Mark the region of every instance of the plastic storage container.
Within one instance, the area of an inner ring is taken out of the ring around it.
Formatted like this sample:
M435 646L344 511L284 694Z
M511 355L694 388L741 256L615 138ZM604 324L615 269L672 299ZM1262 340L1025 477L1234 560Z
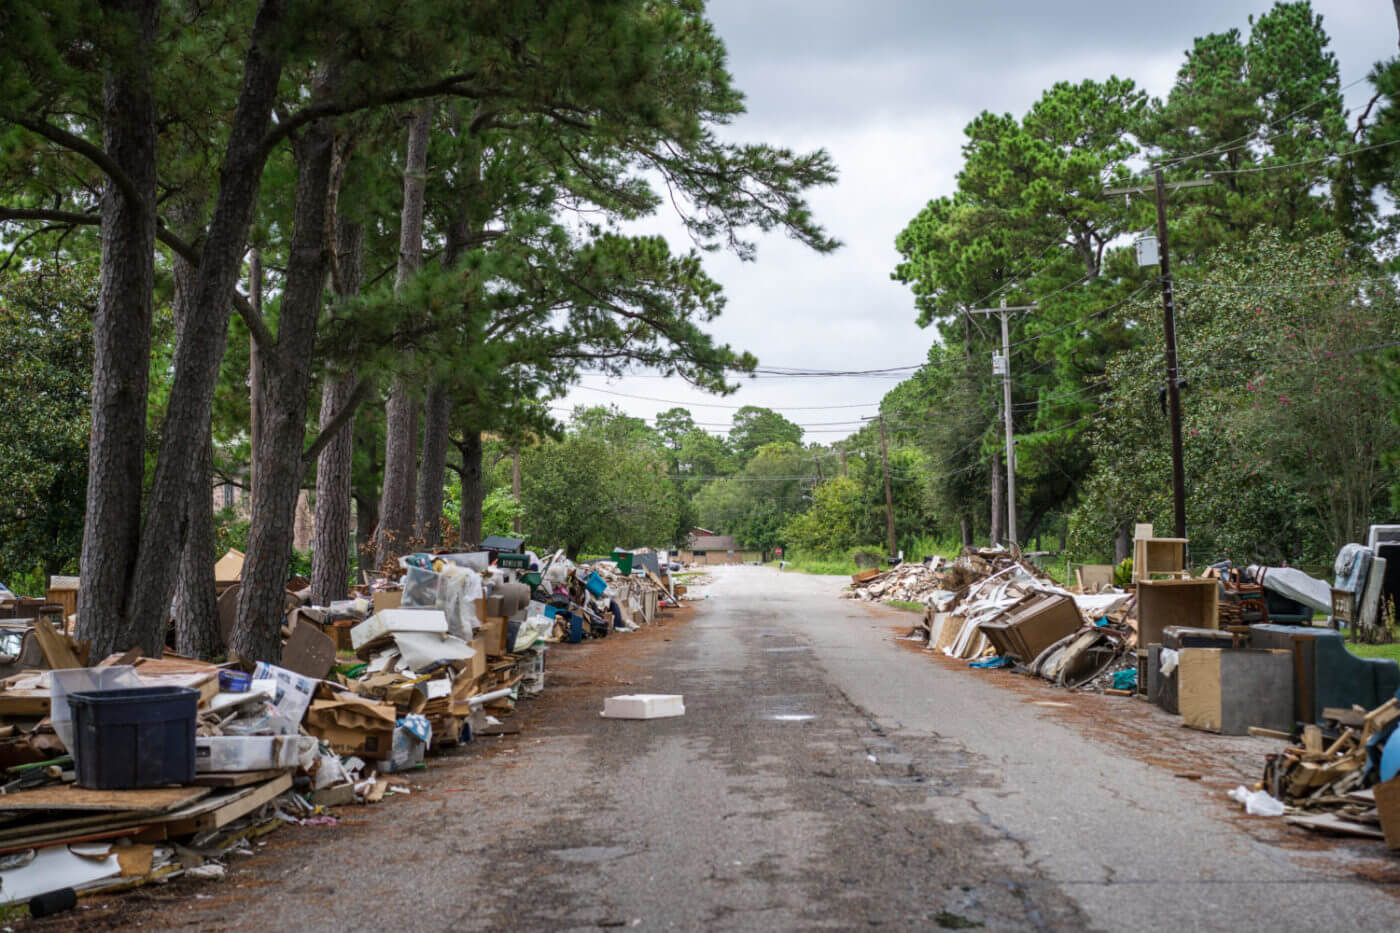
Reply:
M76 776L78 785L92 789L123 789L189 783L195 778L195 732L198 691L182 687L142 687L69 694L69 702L74 718Z

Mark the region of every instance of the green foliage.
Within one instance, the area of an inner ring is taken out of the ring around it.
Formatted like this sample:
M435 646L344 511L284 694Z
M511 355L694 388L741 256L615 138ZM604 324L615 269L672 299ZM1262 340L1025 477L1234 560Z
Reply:
M737 411L733 417L729 438L729 444L740 462L748 462L764 445L779 444L800 445L803 432L801 428L777 412L757 406L744 406Z
M674 541L678 502L662 456L652 445L641 444L628 419L607 420L607 409L582 410L567 436L526 450L522 456L521 502L525 513L525 528L531 539L562 545L573 558L584 552L609 553L613 547L664 546Z
M37 566L46 575L75 570L81 545L87 472L92 351L90 318L98 290L92 264L57 265L45 264L19 271L0 272L0 432L0 580L16 581Z
M862 510L860 485L854 480L839 477L817 484L812 490L812 501L806 510L789 520L783 532L784 539L792 546L803 551L822 553L837 553L846 551L860 539Z

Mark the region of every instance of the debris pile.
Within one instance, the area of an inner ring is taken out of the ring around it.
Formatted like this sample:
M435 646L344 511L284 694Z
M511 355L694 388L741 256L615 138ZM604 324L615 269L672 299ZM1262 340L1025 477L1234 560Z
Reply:
M171 655L146 659L137 649L89 664L86 645L73 640L63 615L14 618L37 607L11 596L0 599L0 635L10 635L11 661L23 667L0 679L0 906L28 902L36 912L71 905L65 898L185 875L217 878L226 857L251 850L252 840L286 822L333 826L336 806L371 803L414 790L407 775L425 767L425 756L490 735L517 732L508 721L517 703L544 690L547 652L554 646L638 629L685 594L671 583L664 558L651 551L616 552L611 560L574 564L560 552L544 559L523 549L522 539L488 539L483 550L469 553L413 554L400 559L401 576L358 587L353 598L327 606L307 606L303 581L291 582L280 664L211 663ZM241 555L231 551L216 573L225 598L238 583Z
M868 571L853 578L852 598L871 600L896 599L923 603L926 607L922 623L914 632L933 650L972 662L995 657L1019 663L1023 669L1063 686L1079 686L1094 680L1122 663L1132 649L1131 596L1119 590L1090 594L1070 592L1013 551L967 548L955 561L900 566L885 572Z

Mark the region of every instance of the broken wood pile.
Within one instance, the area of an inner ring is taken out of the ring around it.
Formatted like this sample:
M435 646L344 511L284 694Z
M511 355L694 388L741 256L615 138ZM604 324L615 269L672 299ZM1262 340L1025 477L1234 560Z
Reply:
M1400 848L1400 794L1393 781L1373 787L1365 786L1376 777L1368 756L1373 737L1382 735L1400 720L1400 702L1393 698L1374 710L1329 708L1325 712L1329 728L1311 724L1304 727L1300 741L1267 758L1261 787L1290 808L1286 822L1315 831L1380 839L1391 837Z
M1271 756L1265 768L1264 784L1273 796L1287 804L1305 809L1330 806L1342 801L1347 793L1362 786L1367 772L1367 747L1372 737L1400 718L1400 701L1392 699L1374 710L1331 710L1341 733L1331 742L1326 742L1322 727L1315 725L1304 726L1301 745L1292 745L1276 756Z

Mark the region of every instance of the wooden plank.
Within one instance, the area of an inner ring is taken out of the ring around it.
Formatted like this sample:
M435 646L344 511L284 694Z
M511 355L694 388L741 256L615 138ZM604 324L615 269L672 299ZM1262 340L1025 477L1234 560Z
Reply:
M95 828L86 832L77 833L70 831L66 833L47 834L0 846L0 855L8 854L42 846L61 843L66 844L107 840L135 835L144 828L139 822L133 825L104 829Z
M1310 814L1306 815L1289 815L1284 818L1290 824L1316 831L1384 840L1385 836L1382 830L1369 824L1360 823L1344 820L1333 814Z
M43 718L50 714L50 693L46 690L11 690L0 692L0 717L29 718Z
M197 774L192 784L214 788L239 788L273 779L282 773L282 769L239 772L229 772L221 773L209 772Z
M222 805L193 816L175 819L168 815L161 821L166 827L168 836L181 836L220 828L272 801L292 786L292 775L284 772L280 777L262 785L238 790L225 797L218 798Z
M1254 726L1249 726L1248 731L1249 736L1277 739L1285 741L1290 741L1292 737L1290 733Z
M1320 727L1314 724L1309 724L1304 727L1302 739L1304 747L1307 752L1323 752L1323 737Z
M1365 714L1351 709L1336 707L1324 707L1322 719L1335 721L1341 725L1360 729L1364 724Z
M168 787L125 790L92 790L71 785L46 787L0 796L0 812L12 811L66 810L159 813L185 806L209 794L211 790L201 787Z
M65 636L60 634L46 619L39 618L34 621L34 632L46 661L52 669L67 669L85 666L78 657L70 640Z

